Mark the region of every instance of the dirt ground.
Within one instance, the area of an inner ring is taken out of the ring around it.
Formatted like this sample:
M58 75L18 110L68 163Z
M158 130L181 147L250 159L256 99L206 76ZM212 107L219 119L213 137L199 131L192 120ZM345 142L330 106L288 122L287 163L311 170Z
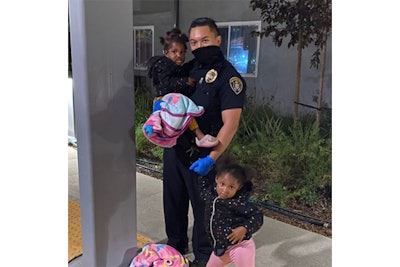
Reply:
M294 218L285 215L268 209L262 209L265 216L281 221L300 228L323 235L327 237L332 237L332 223L328 224L329 225L322 226L311 223ZM298 204L287 205L286 209L296 211L296 213L303 214L325 221L331 222L331 203L326 203L325 207L318 207L317 203L314 207L302 206ZM326 202L324 199L320 201Z

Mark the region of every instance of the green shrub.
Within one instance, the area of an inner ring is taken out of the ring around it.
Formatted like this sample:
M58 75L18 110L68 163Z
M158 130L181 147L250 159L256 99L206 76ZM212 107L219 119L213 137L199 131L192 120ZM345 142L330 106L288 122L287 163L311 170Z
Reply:
M153 160L162 161L163 152L163 148L162 148L151 143L143 134L142 129L143 124L151 114L153 100L146 94L138 94L135 98L135 118L136 126L135 133L136 147L136 151L137 155L144 157L149 157Z
M148 96L144 94L139 94L135 96L135 124L143 124L147 119L151 113L152 111L152 99Z
M327 135L330 131L325 131L325 137L321 136L320 128L313 121L308 118L301 120L294 126L287 124L289 118L283 118L273 114L268 108L248 105L244 110L238 132L228 149L240 162L253 166L259 173L258 181L263 184L255 186L264 191L264 196L256 196L282 205L290 198L295 198L300 201L310 204L314 202L319 194L324 194L331 191L331 137Z
M153 145L153 147L151 149L151 153L154 158L154 160L158 160L160 162L164 161L163 160L163 148L162 148L158 146Z
M272 202L281 206L281 207L285 207L286 206L286 202L291 194L288 191L282 184L278 183L272 183L266 187L267 192L264 198L263 197L263 201Z
M142 124L138 123L140 124L136 124L135 133L136 151L137 154L141 155L145 155L147 154L150 149L151 151L152 146L154 146L144 135L142 131Z
M259 106L247 103L243 111L238 131L228 148L227 152L233 155L239 162L253 167L259 173L254 182L257 193L255 197L262 200L267 200L285 207L287 201L294 199L309 204L314 203L320 194L329 195L331 191L332 181L331 172L332 154L330 121L322 121L319 127L315 124L315 120L310 116L303 117L293 126L293 118L276 115L267 105ZM136 131L136 147L138 156L145 156L162 162L163 148L154 145L146 139L142 132L141 127L152 111L152 99L146 95L138 94L135 99L136 107L135 111Z

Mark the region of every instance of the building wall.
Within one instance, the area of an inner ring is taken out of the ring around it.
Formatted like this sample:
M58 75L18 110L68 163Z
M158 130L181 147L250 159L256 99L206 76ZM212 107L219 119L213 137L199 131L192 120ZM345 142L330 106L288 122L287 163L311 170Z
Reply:
M180 0L178 10L175 0L159 1L138 1L134 0L134 26L154 25L155 37L155 55L161 54L162 49L158 39L174 26L176 21L183 32L187 33L191 22L194 18L205 16L213 18L218 22L251 21L260 21L260 10L254 11L250 8L250 0ZM258 73L257 78L245 77L248 88L248 95L258 104L267 104L276 111L284 115L289 115L293 114L297 59L297 47L288 48L284 42L281 47L276 47L270 38L262 38L260 42ZM303 50L302 75L300 93L300 103L316 107L316 98L318 94L320 69L310 69L310 57L317 48L310 46ZM327 52L327 65L325 71L323 102L325 107L331 107L332 97L331 39L330 37ZM316 112L314 109L299 106L300 114ZM135 71L135 75L146 75L145 71ZM187 60L194 58L189 50L187 54ZM138 4L141 2L151 2L151 5ZM175 18L179 13L179 20ZM137 5L135 10L135 1Z

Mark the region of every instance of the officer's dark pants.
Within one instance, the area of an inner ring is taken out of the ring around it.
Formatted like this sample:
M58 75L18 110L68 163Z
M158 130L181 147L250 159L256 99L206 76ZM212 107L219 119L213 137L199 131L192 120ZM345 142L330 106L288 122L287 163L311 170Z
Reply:
M164 214L166 229L168 240L167 244L172 246L182 253L187 246L188 242L187 232L188 226L188 216L189 200L191 201L194 219L194 223L192 235L192 242L193 252L196 259L208 259L211 253L212 249L209 243L205 229L204 220L204 203L200 198L199 193L198 178L197 174L189 170L189 167L184 166L178 159L174 149L170 148L165 148L163 158L164 162L163 169L163 196Z

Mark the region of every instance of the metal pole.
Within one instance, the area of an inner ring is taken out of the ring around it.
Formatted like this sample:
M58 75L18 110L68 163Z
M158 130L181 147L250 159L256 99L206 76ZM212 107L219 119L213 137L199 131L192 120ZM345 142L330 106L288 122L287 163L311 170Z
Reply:
M96 267L103 266L127 266L133 257L137 247L136 198L135 148L128 134L129 129L134 121L134 103L133 70L132 1L90 0L69 0L69 9L71 32L71 45L75 117L75 126L78 148L79 179L83 254L79 259L80 263L74 266Z

